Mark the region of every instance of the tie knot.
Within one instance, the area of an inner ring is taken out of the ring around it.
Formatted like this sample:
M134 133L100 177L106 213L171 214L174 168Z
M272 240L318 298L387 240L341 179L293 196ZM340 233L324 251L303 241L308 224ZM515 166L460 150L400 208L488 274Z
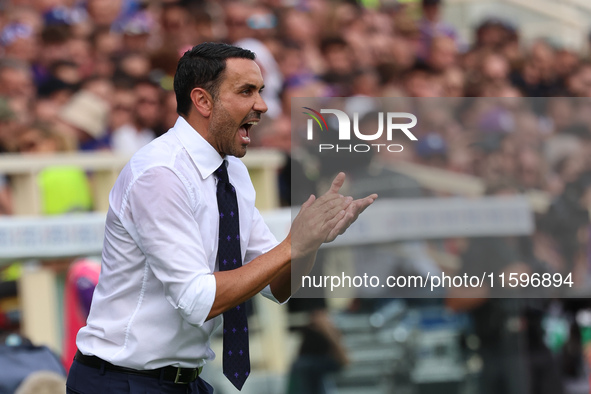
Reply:
M225 183L229 183L229 179L225 161L222 162L222 163L214 173L218 180Z

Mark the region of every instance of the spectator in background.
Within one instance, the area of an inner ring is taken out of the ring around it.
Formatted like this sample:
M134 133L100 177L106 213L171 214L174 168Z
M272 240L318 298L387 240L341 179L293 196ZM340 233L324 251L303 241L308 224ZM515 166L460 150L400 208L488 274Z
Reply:
M572 51L564 48L557 50L555 57L555 67L554 67L556 75L557 83L562 90L562 91L566 93L562 95L568 95L565 90L566 82L567 78L574 73L580 64L580 60L577 55Z
M278 55L277 62L284 79L284 88L296 83L302 76L307 75L307 76L311 75L311 71L306 68L305 60L302 55L300 46L292 42L285 42L282 49Z
M30 117L29 111L35 98L35 86L33 82L33 75L29 64L21 60L12 58L4 58L0 60L0 96L10 98L13 111L20 121L27 121Z
M320 43L320 50L324 57L326 67L322 79L330 86L333 91L335 96L350 96L350 83L355 71L355 60L354 55L350 46L342 37L332 36L323 39Z
M442 77L444 93L444 97L465 97L465 75L459 67L456 66L447 68Z
M229 43L236 42L241 39L250 37L249 32L251 31L247 24L247 19L249 15L250 8L249 5L244 2L233 0L235 1L228 1L224 3L224 8L226 31L225 41Z
M58 116L59 124L59 130L70 138L74 138L78 143L78 149L83 150L95 150L108 149L109 145L107 131L107 124L109 113L109 105L101 98L89 91L82 90L74 95L61 109Z
M441 17L441 10L442 0L421 0L422 12L422 18L419 23L420 39L420 44L417 55L421 59L426 59L434 37L445 36L455 40L458 38L454 28L443 21Z
M64 134L58 132L51 124L37 123L28 126L24 126L18 133L17 151L20 153L31 154L35 154L39 153L44 154L71 151L75 149L76 143L72 138L68 139Z
M193 5L189 2L168 2L163 4L162 11L160 17L160 23L162 31L161 43L162 47L171 47L178 51L184 52L187 48L204 39L213 39L213 33L207 31L208 15L202 5L198 4Z
M123 45L122 50L124 52L146 52L150 49L149 46L150 33L154 30L155 23L152 18L151 14L145 11L141 11L132 15L124 24L122 30L123 35L122 40Z
M121 35L108 28L95 28L93 32L89 37L90 46L93 65L93 71L95 75L111 78L114 74L115 70L115 66L114 59L121 51L123 44Z
M321 29L320 25L315 24L311 16L307 13L295 8L289 8L280 15L279 28L279 36L281 40L297 45L299 49L300 55L304 62L306 71L319 76L324 70L324 64L323 55L319 47L318 39L321 35Z
M114 89L114 85L111 79L97 76L88 78L81 82L79 91L85 91L89 92L93 94L107 104L111 101Z
M75 85L79 84L82 80L82 75L78 64L74 62L66 60L61 60L53 63L50 69L50 73L54 79L55 79L69 85Z
M352 97L358 96L365 97L376 97L380 96L380 78L378 74L374 69L370 68L364 68L366 69L361 69L355 72L353 76L352 76L350 92Z
M91 20L95 27L110 28L116 27L117 23L121 21L123 10L123 0L87 0L87 11Z
M447 168L447 162L448 148L446 143L440 134L434 133L429 133L421 138L417 143L415 148L418 158L418 162L427 165L439 168Z
M418 61L412 68L404 72L401 78L404 91L409 97L441 97L443 93L443 80L438 77L428 65L420 61Z
M72 62L78 66L78 71L81 77L84 78L92 77L94 72L93 58L92 53L92 47L89 41L84 37L78 37L74 36L68 41L69 50Z
M508 61L505 57L495 52L489 52L482 56L479 66L480 73L479 76L481 78L480 82L484 84L489 84L495 86L500 86L508 82L508 78L510 70Z
M586 63L582 63L576 68L571 75L566 78L565 82L566 86L566 90L569 96L580 97L591 97L591 64Z
M141 80L136 83L133 89L135 97L135 103L132 114L131 121L115 129L112 134L112 147L115 152L130 156L145 145L155 138L155 130L161 120L160 117L161 90L159 86L149 80Z
M140 52L130 52L124 53L116 58L116 66L113 77L115 79L123 78L138 79L147 79L151 70L151 63L147 54Z
M112 100L111 115L110 113L108 129L112 131L129 124L133 124L133 115L136 104L136 95L129 83L119 83L114 89Z
M39 51L33 64L33 68L35 77L35 83L40 87L52 77L50 71L51 66L57 62L62 61L71 61L71 55L68 43L71 36L71 31L70 26L63 24L51 25L44 28L41 33L41 44L43 50Z
M235 13L233 17L236 21L246 15L244 22L246 27L242 26L232 30L228 30L228 39L233 39L232 44L252 51L257 54L256 62L259 66L263 75L265 82L265 89L262 94L263 98L268 106L267 116L274 118L279 117L281 110L280 95L283 83L283 76L273 53L278 51L276 39L276 35L277 19L270 9L262 5L249 6L245 10L242 5L230 3L227 8L231 12Z
M531 46L529 55L526 60L520 73L514 73L512 77L514 85L522 90L525 95L535 97L543 97L559 95L563 89L562 80L556 71L555 66L555 58L556 52L546 41L538 40ZM572 66L566 65L567 70Z
M39 47L37 36L35 30L29 25L21 23L11 23L4 27L0 34L0 44L4 56L14 58L30 64L32 62L36 59Z
M24 4L11 4L13 6L7 5L6 10L3 14L4 18L4 25L6 26L12 23L20 23L31 27L34 32L38 33L42 30L44 22L43 20L42 13L38 8L38 3L34 6L28 6Z
M108 28L95 28L89 39L95 58L94 61L98 58L110 58L121 52L123 45L122 36Z
M456 43L454 39L447 36L437 36L432 39L427 58L427 63L435 72L445 72L457 64L457 56L458 52Z
M506 20L495 17L490 17L485 19L476 27L475 34L475 41L473 47L488 50L500 50L508 42L512 41L516 38L517 34L516 30L511 23L507 22Z
M545 164L540 155L535 149L523 147L516 155L516 176L518 183L522 186L524 190L545 190L546 188L544 174L548 172L545 167Z

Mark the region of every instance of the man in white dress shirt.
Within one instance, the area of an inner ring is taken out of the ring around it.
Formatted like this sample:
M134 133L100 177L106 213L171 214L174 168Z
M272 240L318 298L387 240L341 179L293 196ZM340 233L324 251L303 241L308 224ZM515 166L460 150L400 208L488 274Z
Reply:
M278 244L254 206L255 192L246 168L238 158L246 154L250 129L267 109L261 95L263 81L252 52L225 44L204 43L186 52L179 62L174 82L179 118L172 129L137 152L121 173L110 195L110 206L107 216L101 273L86 326L80 330L77 339L78 352L68 378L68 393L210 393L214 390L198 376L203 365L215 356L209 345L209 336L220 323L222 313L240 304L259 292L277 302L284 303L291 295L290 281L292 261L305 269L311 268L319 246L341 234L377 196L373 195L354 201L337 193L344 180L344 174L339 174L328 192L317 199L313 196L303 205L286 239ZM216 196L216 178L213 174L222 164L226 166L230 182L235 188L239 214L240 246L243 264L240 268L219 272L217 258L219 218Z

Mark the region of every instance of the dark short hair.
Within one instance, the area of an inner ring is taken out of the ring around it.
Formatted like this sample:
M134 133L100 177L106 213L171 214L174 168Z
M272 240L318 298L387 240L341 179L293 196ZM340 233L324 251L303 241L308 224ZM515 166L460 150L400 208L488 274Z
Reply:
M349 46L346 40L344 39L340 36L327 36L322 39L319 46L320 48L321 53L325 53L330 49L334 48L335 47L341 48L345 48Z
M226 67L226 59L231 58L243 58L253 60L255 59L255 54L248 50L227 44L219 43L202 43L185 52L179 61L174 79L174 87L177 103L177 113L180 115L187 115L191 107L192 103L190 96L191 91L197 87L201 87L210 93L214 99L216 99L222 79L221 77Z

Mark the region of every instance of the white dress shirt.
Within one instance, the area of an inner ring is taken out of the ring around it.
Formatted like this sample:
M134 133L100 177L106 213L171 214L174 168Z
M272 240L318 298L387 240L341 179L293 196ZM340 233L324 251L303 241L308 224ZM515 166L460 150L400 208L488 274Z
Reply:
M216 283L213 272L218 270L217 257L219 222L216 194L216 177L211 175L222 163L223 159L211 145L180 116L173 128L137 152L122 171L110 193L100 278L94 294L87 325L81 329L77 337L78 348L84 354L97 356L116 365L137 369L153 369L165 366L197 367L216 357L209 345L209 336L221 322L221 316L205 321L216 296ZM226 156L230 183L237 189L242 257L245 264L276 246L277 242L255 207L255 191L246 168L238 158ZM268 287L261 292L276 302Z

